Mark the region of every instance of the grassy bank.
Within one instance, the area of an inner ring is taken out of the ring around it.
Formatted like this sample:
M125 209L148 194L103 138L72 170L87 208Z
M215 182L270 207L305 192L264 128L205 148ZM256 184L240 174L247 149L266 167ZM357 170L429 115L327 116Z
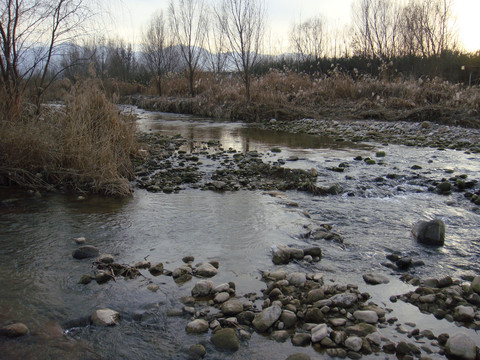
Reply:
M143 108L160 111L186 113L217 118L248 121L261 121L275 118L279 120L293 120L305 118L390 120L424 121L480 128L480 89L447 82L437 79L423 79L419 80L405 79L399 76L393 79L386 75L375 77L363 75L351 75L333 68L328 75L318 76L311 76L294 72L273 70L266 74L255 78L252 84L252 101L246 105L243 83L235 76L201 73L196 81L197 95L193 98L188 98L188 85L185 78L175 76L165 79L164 88L168 90L163 97L154 96L152 91L149 96L140 97L136 96L124 97L126 101L133 103ZM122 94L121 87L117 91Z
M121 115L116 107L106 97L98 84L92 80L84 82L71 88L65 96L65 106L43 107L40 115L34 114L29 108L28 104L23 106L18 116L10 120L0 119L0 185L15 185L32 189L50 189L54 188L69 191L95 193L117 196L124 196L132 193L129 181L133 176L131 157L136 152L135 127L133 119Z

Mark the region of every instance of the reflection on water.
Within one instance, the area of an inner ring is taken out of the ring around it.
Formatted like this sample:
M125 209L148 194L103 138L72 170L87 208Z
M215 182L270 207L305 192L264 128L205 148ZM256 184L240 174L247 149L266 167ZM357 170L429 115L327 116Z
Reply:
M218 193L188 189L177 194L149 193L138 189L132 198L124 200L90 197L83 201L57 194L46 194L40 198L0 188L0 323L13 319L25 322L32 331L31 337L15 340L0 339L0 358L13 359L67 358L72 359L185 359L185 348L195 343L205 342L210 359L278 359L278 355L296 352L288 341L281 345L255 333L235 354L217 353L209 342L209 335L187 336L184 330L187 318L167 318L167 310L181 307L180 298L189 294L197 279L178 286L167 276L153 277L147 272L135 280L118 279L103 285L92 283L86 286L77 283L82 275L91 272L90 260L74 260L70 255L77 246L72 239L83 235L102 252L112 254L119 263L131 264L146 258L152 262L162 261L170 271L182 264L182 257L194 254L197 262L216 260L220 262L219 274L212 279L215 284L234 280L239 294L258 292L265 286L260 280L260 271L274 269L269 250L281 244L308 246L307 241L300 236L311 221L330 224L346 239L343 246L325 241L309 243L322 246L323 261L310 268L292 263L285 267L289 271L317 271L341 283L356 283L373 295L373 301L391 307L402 322L415 320L421 329L432 329L436 333L454 331L456 326L445 321L438 324L432 316L422 315L411 304L390 304L387 296L408 291L410 287L394 279L388 286L376 288L366 286L361 279L362 273L373 270L389 273L381 264L388 253L404 254L425 262L425 266L413 270L414 275L424 278L446 275L457 277L464 273L480 273L480 236L478 229L480 214L461 192L443 196L426 191L425 186L415 181L416 175L440 180L447 175L446 168L475 180L480 172L479 155L397 146L382 147L388 155L373 167L352 159L357 155L372 156L376 149L311 136L264 132L239 124L221 123L204 120L196 122L190 117L174 116L165 121L156 119L158 114L144 112L139 122L143 128L173 134L181 133L187 139L206 141L219 140L225 148L266 151L274 146L282 148L281 156L297 155L300 160L287 166L318 169L320 185L339 184L345 191L345 196L313 197L309 194L289 192L288 197L299 204L299 209L285 207L280 200L258 192ZM446 245L442 248L423 247L413 241L409 230L416 221L436 217L443 219L447 227ZM99 307L111 307L120 312L122 319L119 326L112 328L74 326ZM69 338L59 338L52 324L69 324ZM344 174L326 170L342 162L347 165ZM159 285L159 291L154 293L146 289L151 282ZM302 352L318 357L312 348L308 346ZM423 169L416 172L411 169L414 163ZM385 176L392 173L399 175L391 180ZM307 210L312 220L303 215Z
M231 148L235 150L243 152L254 151L267 151L272 147L282 146L297 149L338 149L367 148L367 146L345 141L337 141L337 139L324 136L317 136L305 134L295 134L279 131L263 130L247 124L239 123L224 122L216 120L199 118L192 116L155 112L148 112L136 109L136 115L139 117L137 123L141 131L151 131L160 132L170 136L178 134L191 142L197 142L213 140L219 140L225 149Z

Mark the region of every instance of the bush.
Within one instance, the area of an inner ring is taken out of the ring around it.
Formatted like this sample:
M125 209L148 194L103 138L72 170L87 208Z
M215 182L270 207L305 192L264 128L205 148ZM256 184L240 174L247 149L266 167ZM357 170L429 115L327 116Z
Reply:
M85 81L72 88L66 97L64 106L47 106L42 109L41 115L37 116L25 108L21 116L9 121L3 120L0 124L0 170L1 182L34 189L54 187L64 187L77 192L87 192L118 196L124 196L132 193L129 181L133 176L131 157L136 153L135 126L133 119L120 114L119 110L108 99L95 81Z

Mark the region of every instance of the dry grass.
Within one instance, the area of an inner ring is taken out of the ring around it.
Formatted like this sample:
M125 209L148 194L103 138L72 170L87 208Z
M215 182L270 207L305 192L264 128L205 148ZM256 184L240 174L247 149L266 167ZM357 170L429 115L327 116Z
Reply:
M357 74L349 75L335 68L327 74L315 76L288 71L273 70L263 76L255 78L252 83L252 99L250 104L245 104L245 90L238 75L217 75L206 73L199 74L196 83L197 96L192 99L188 97L188 85L184 77L177 75L165 79L164 88L167 94L161 99L144 99L140 106L161 111L184 112L206 116L254 121L276 118L280 120L292 120L304 117L330 117L340 120L344 118L367 118L393 120L402 119L417 120L419 111L424 113L423 120L439 121L447 123L452 119L452 123L475 127L480 127L480 90L477 86L469 88L437 79L405 79L400 76L393 78L382 75L378 78ZM429 114L443 114L441 118L429 118Z
M135 125L133 120L121 115L118 110L106 97L95 81L88 81L73 87L67 96L63 107L48 107L43 110L41 116L34 116L26 109L18 119L0 122L0 174L3 178L3 183L11 183L30 188L66 187L77 192L88 192L119 196L124 196L131 193L129 181L132 177L132 167L131 156L136 152Z

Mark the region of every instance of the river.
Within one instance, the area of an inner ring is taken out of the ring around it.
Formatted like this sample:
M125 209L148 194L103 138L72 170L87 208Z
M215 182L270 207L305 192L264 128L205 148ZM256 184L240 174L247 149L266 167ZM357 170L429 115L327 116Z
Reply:
M93 269L89 260L74 260L70 254L78 247L73 238L85 237L88 243L113 256L119 263L132 264L145 258L153 262L162 261L170 271L181 265L183 256L194 255L196 262L215 260L219 261L219 274L211 279L216 283L235 281L237 294L258 293L266 286L261 280L261 271L278 268L271 262L271 250L281 244L306 246L305 226L314 221L331 225L344 239L344 244L325 241L315 242L322 248L323 258L318 264L291 263L283 267L290 271L322 272L326 279L346 284L352 283L371 293L373 301L386 305L401 322L414 322L422 329L430 329L437 333L454 331L456 325L421 313L410 304L388 302L389 296L413 290L382 265L387 254L407 255L426 264L410 270L411 274L423 278L480 274L480 209L460 193L454 192L446 196L426 189L424 179L440 179L462 174L478 180L480 172L480 156L459 151L376 144L356 144L319 136L266 132L242 123L217 122L187 116L147 112L136 109L139 129L146 132L159 131L167 135L179 134L189 141L183 150L190 151L195 143L217 140L226 148L242 152L256 150L269 162L296 156L298 161L287 161L285 166L306 169L317 168L319 185L339 184L343 190L341 195L320 197L292 190L280 199L258 191L217 192L188 188L174 194L152 193L137 188L132 198L122 200L91 196L83 200L62 194L44 193L41 197L0 188L0 323L12 319L24 322L31 330L30 336L13 340L0 338L0 359L185 359L188 347L198 342L207 344L207 359L281 359L297 351L289 342L279 343L255 333L233 354L218 353L209 343L209 335L187 335L184 328L189 318L167 317L167 311L181 307L180 298L189 294L197 279L179 285L167 276L152 277L147 272L138 279L110 281L106 284L77 284L80 277ZM425 247L413 240L410 232L414 222L439 218L446 223L446 243L442 248ZM95 310L106 306L120 312L121 320L117 327L101 328L81 323ZM390 284L373 287L363 283L362 274L374 271L385 272L391 279ZM385 151L386 157L378 158L375 166L352 160L358 156L375 158L376 151ZM347 164L344 172L326 170L341 163ZM146 289L151 282L160 286L156 293ZM474 330L466 330L479 345L480 339ZM300 350L317 357L312 347ZM280 148L280 153L269 151L273 147ZM393 330L385 329L384 334L394 334ZM412 170L413 165L421 166L421 170Z

